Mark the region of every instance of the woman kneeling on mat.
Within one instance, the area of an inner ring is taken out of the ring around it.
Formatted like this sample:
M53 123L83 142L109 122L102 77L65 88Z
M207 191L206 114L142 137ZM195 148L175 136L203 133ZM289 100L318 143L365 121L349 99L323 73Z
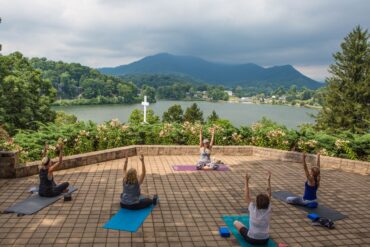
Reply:
M203 170L210 169L217 170L222 162L220 161L212 161L211 158L211 153L212 147L214 143L214 138L215 130L213 127L211 130L211 140L210 142L207 138L203 140L203 132L201 128L200 131L200 159L197 164L197 169L200 170L205 169Z
M60 195L60 194L68 192L68 189L69 183L67 182L62 183L58 185L57 186L54 180L53 173L53 172L58 166L62 164L63 160L63 154L64 144L63 142L59 142L58 146L59 152L59 161L53 164L53 163L48 156L48 146L46 143L44 149L42 162L42 166L39 172L40 183L39 188L39 195L43 197L52 197Z
M320 153L317 154L317 165L311 168L311 172L309 172L306 162L306 153L303 153L302 159L303 161L303 165L306 177L306 179L304 193L303 197L289 197L286 199L287 203L298 205L306 206L307 207L316 208L318 205L317 200L317 196L316 194L320 184Z
M148 207L153 204L156 205L157 201L157 195L154 195L153 199L148 198L144 197L141 197L141 191L140 187L144 180L146 174L146 170L143 155L140 156L140 160L142 165L142 173L139 179L135 168L131 168L127 171L128 160L128 156L126 154L126 158L123 170L123 192L121 195L121 207L124 208L134 210L142 209Z
M248 205L249 215L249 229L239 221L235 221L234 224L235 227L247 243L254 245L265 245L269 240L269 226L271 211L271 174L269 171L267 180L268 182L268 186L267 190L268 194L264 193L258 194L256 198L256 203L252 202L249 189L249 181L250 177L247 172L245 179L245 195L246 201Z

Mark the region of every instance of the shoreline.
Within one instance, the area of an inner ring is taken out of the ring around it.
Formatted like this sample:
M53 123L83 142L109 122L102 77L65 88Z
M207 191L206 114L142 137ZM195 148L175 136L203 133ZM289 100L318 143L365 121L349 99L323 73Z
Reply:
M297 105L285 104L276 104L264 103L248 102L234 101L236 100L228 101L224 101L222 100L216 101L197 99L191 99L193 100L187 99L178 100L166 99L160 99L162 100L158 100L154 103L149 103L151 104L155 104L161 101L165 101L184 102L198 102L219 103L240 104L261 105L282 106L286 106L298 108L306 108L311 109L318 110L322 109L322 106L318 106L306 105L302 106L295 104ZM136 103L109 103L87 104L57 104L53 103L51 107L66 107L85 106L99 106L120 105L127 106L136 105L140 105L140 101Z

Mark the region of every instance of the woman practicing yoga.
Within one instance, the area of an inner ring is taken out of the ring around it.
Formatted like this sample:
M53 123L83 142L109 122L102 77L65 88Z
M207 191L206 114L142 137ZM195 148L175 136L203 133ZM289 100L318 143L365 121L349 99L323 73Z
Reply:
M68 192L69 183L65 182L58 185L54 182L53 172L58 166L62 164L63 160L63 156L64 144L63 142L59 142L57 146L59 150L59 161L53 164L53 163L48 156L48 146L46 143L45 145L43 153L42 166L39 173L40 182L39 189L39 195L45 197L52 197L60 195L60 194Z
M146 174L146 170L144 160L144 156L141 154L140 159L142 166L142 174L138 177L136 169L131 168L127 171L128 160L128 156L126 154L126 159L124 164L123 173L123 192L121 195L121 207L124 208L134 210L142 209L148 207L153 204L156 205L157 201L157 195L154 195L152 199L141 196L141 191L140 187L144 180Z
M203 140L203 132L201 127L200 132L200 144L199 142L200 148L200 159L197 164L197 169L199 170L206 169L210 169L217 170L222 162L218 160L219 161L212 161L210 155L211 157L211 152L214 141L215 129L211 127L211 140L210 142L207 138Z
M304 193L303 197L289 197L286 199L287 203L305 206L309 207L313 207L313 208L318 206L317 200L317 196L316 194L320 184L320 153L317 154L317 165L311 168L311 172L309 172L306 162L306 153L303 153L302 160L306 178Z
M234 224L235 227L247 243L254 245L264 245L268 243L269 237L269 226L271 211L271 174L269 171L267 180L268 182L268 186L267 190L268 194L264 193L258 194L256 198L256 203L252 202L249 189L249 181L250 177L247 172L245 179L245 195L246 201L248 205L249 215L249 226L248 228L239 221L235 221Z

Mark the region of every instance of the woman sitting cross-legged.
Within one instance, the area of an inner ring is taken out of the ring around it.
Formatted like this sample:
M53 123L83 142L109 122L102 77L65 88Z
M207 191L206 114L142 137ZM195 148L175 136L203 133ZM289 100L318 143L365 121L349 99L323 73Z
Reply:
M140 160L142 165L142 174L138 177L136 169L131 168L127 171L128 160L128 156L126 154L126 158L123 170L123 192L121 195L121 207L124 208L134 210L142 209L148 207L152 205L156 205L157 201L157 195L153 195L153 199L141 196L141 191L140 187L144 180L146 173L145 163L143 155L140 156Z
M58 144L59 154L59 161L54 164L48 156L48 146L46 143L45 145L43 154L42 165L39 172L40 183L39 186L39 195L43 197L52 197L60 195L60 194L68 192L69 183L67 182L62 183L57 186L54 180L53 172L58 166L62 164L63 160L63 154L64 146L63 142Z
M214 142L215 129L213 127L211 130L211 142L207 139L203 139L203 132L201 128L200 131L200 137L199 135L200 141L199 143L200 147L200 159L197 164L197 169L200 170L205 169L203 170L210 169L217 170L222 162L218 160L211 160L211 153Z
M261 193L257 195L256 199L256 203L252 202L249 189L249 182L250 176L246 173L245 182L245 195L246 201L248 205L249 215L249 226L245 226L239 221L235 221L234 224L235 227L247 243L254 245L265 245L269 240L269 227L271 211L271 174L269 171L268 176L268 184L267 193Z
M306 162L306 155L307 154L303 153L302 160L306 178L304 193L303 197L289 197L286 199L287 203L305 206L308 207L314 208L318 206L317 199L317 191L319 187L320 183L320 153L317 154L317 165L311 168L311 172L309 172Z

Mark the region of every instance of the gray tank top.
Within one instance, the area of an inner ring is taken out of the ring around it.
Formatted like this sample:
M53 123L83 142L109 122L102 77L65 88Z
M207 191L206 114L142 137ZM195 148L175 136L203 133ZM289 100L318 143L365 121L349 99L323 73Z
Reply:
M200 150L200 161L205 162L210 162L210 160L211 150L203 147Z
M140 195L141 193L140 186L137 182L137 184L123 184L123 193L121 199L121 203L126 205L130 205L134 204L139 203Z

